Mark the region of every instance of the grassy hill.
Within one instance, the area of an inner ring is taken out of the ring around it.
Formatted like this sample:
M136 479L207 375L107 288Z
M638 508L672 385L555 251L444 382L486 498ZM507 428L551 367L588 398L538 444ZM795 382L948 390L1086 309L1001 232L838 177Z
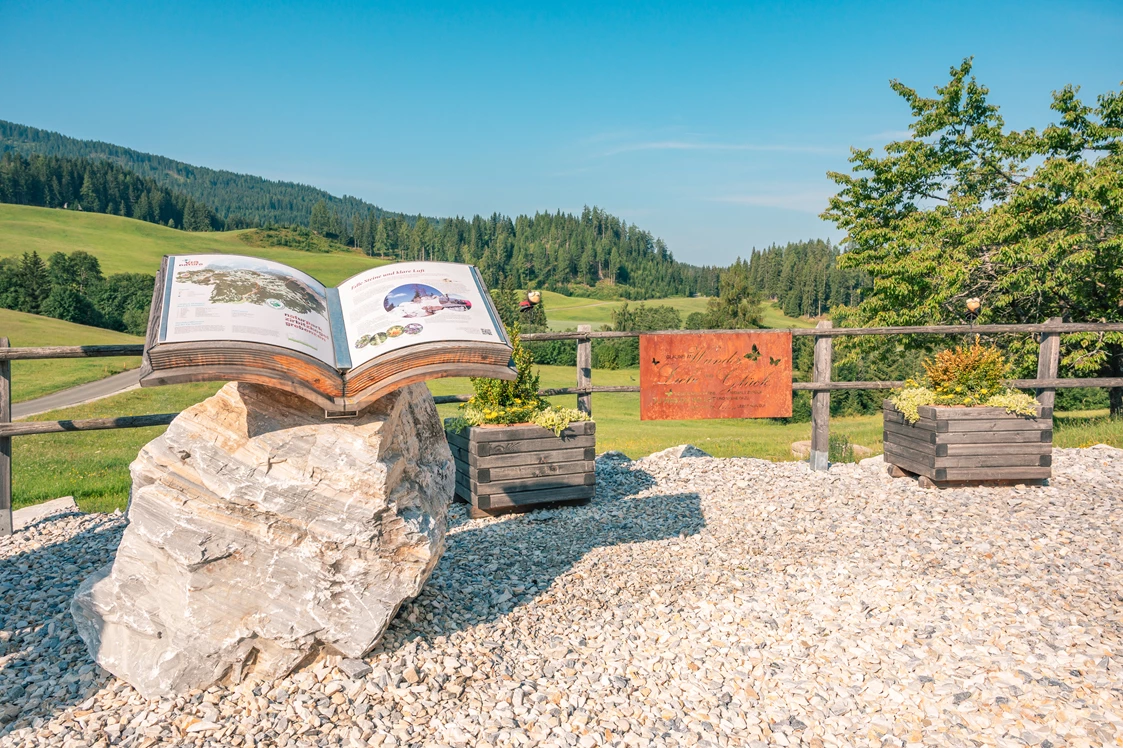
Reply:
M576 327L580 324L589 324L595 329L612 323L612 312L625 302L565 296L554 292L542 291L543 299L550 328L556 330ZM814 327L815 322L809 319L788 317L773 303L769 302L764 305L764 322L767 327L774 328L799 327ZM708 297L672 297L642 302L648 305L668 305L678 309L683 318L693 312L705 312L708 301Z
M64 389L100 379L140 365L140 357L21 361L12 362L12 400L16 402L32 399ZM4 309L0 309L0 336L8 337L11 347L77 345L140 344L144 339L122 333Z
M36 251L45 258L55 252L87 251L97 257L105 274L129 272L157 273L162 255L216 253L250 255L285 263L312 275L327 285L335 285L348 277L386 262L352 251L308 252L280 247L253 246L241 238L257 236L251 231L221 232L186 232L132 219L109 215L5 204L0 204L0 257L18 256L25 252Z

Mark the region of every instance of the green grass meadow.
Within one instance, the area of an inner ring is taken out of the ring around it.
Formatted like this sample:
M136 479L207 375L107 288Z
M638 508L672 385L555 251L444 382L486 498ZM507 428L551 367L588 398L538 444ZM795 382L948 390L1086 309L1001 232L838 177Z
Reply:
M13 484L13 506L17 508L68 495L73 495L83 511L109 511L126 506L130 487L129 465L144 444L163 433L165 427L141 428L22 436L12 438ZM208 397L219 389L221 383L201 383L129 391L91 403L34 416L27 420L64 420L178 412Z
M12 400L16 402L32 399L57 391L100 379L140 365L140 357L115 357L107 358L35 360L12 362ZM143 344L142 338L100 328L80 325L42 316L0 309L0 337L8 337L11 347L78 345Z
M128 467L142 446L163 432L162 426L152 428L27 436L13 438L14 504L17 508L72 494L84 511L109 511L126 506L130 482ZM634 458L683 443L691 443L719 457L754 457L775 460L791 460L790 443L810 438L810 423L782 424L767 420L639 421L639 394L600 393L593 396L593 414L597 422L597 451L619 450ZM218 382L135 390L92 403L37 416L32 420L55 420L175 412L201 401L219 389ZM1123 448L1123 421L1110 421L1103 410L1058 415L1054 437L1057 447L1078 447L1101 443ZM876 415L831 419L832 433L848 435L852 442L881 452L881 417ZM542 387L574 386L575 371L568 367L541 367ZM637 370L598 371L593 372L594 383L606 385L638 384ZM470 383L464 379L444 379L429 382L433 394L471 393ZM552 398L558 405L574 406L574 395ZM443 416L455 414L457 405L442 405L437 407Z
M617 300L610 301L567 296L549 291L542 291L543 302L550 328L556 330L574 328L582 324L589 324L595 330L604 325L612 325L612 312L625 302ZM678 310L684 320L690 313L706 311L709 297L670 297L639 302L628 302L632 304L663 305L671 306ZM808 319L787 317L773 302L764 304L764 325L769 328L814 327L816 322Z

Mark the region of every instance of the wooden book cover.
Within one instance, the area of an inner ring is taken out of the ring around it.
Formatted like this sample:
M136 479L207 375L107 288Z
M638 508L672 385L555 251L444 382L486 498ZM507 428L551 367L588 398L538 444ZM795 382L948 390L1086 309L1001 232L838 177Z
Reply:
M406 384L447 376L477 376L514 380L511 344L478 271L473 266L441 262L406 262L372 268L330 289L303 272L277 262L242 255L165 255L155 286L142 367L142 387L196 381L246 381L277 387L316 401L330 413L356 412L366 403Z

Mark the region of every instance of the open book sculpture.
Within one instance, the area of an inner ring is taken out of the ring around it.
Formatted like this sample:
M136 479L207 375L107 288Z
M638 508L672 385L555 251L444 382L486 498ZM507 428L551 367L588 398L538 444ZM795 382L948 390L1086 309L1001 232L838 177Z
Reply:
M142 387L186 382L235 380L267 385L293 392L321 405L329 413L356 412L366 403L406 384L448 376L475 376L514 380L510 343L477 270L473 266L441 262L406 262L377 267L349 278L337 288L328 288L310 276L280 263L245 256L217 255L164 256L154 293L141 373Z

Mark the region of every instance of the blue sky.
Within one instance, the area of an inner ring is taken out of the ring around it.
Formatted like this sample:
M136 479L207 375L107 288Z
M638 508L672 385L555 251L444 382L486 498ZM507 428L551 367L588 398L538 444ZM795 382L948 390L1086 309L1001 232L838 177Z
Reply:
M478 5L433 3L48 3L1 0L0 118L132 147L198 164L313 184L337 194L352 194L389 209L434 215L576 211L594 203L663 237L680 260L722 264L770 243L841 234L817 217L832 189L825 171L847 169L848 147L878 147L907 129L909 112L887 86L892 77L929 93L964 56L975 55L976 73L1013 127L1048 124L1050 91L1076 83L1089 99L1123 81L1123 3L1015 3L566 3L547 8L528 3Z

